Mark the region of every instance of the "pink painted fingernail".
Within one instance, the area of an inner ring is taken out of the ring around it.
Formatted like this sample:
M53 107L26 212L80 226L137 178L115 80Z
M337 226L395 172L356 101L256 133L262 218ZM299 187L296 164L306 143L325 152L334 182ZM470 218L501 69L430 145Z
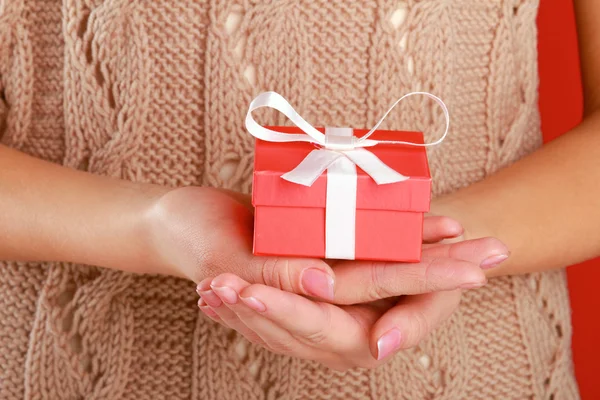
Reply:
M206 306L206 305L205 301L201 298L200 297L197 303L198 307L202 307Z
M260 301L254 297L240 297L243 302L249 307L253 310L257 312L265 312L266 310L266 306Z
M324 299L330 300L334 300L334 279L328 274L318 269L312 268L303 271L301 281L303 289L310 295Z
M495 255L487 258L479 265L483 269L491 269L496 267L503 262L509 257L509 255L503 254L499 255Z
M394 328L382 335L377 342L377 348L378 352L377 356L377 360L381 360L387 357L395 352L400 348L401 340L401 333L398 329Z
M220 306L221 306L222 302L220 298L211 290L206 290L208 291L203 291L199 293L202 299L211 307L216 308Z
M237 303L238 297L237 292L235 292L232 288L225 286L216 286L210 285L213 290L219 297L222 301L229 304L233 304Z

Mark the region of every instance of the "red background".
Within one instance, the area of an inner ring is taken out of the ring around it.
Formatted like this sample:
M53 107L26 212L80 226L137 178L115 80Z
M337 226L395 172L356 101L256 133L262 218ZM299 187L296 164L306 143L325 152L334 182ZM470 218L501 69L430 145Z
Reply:
M579 123L581 119L583 106L575 21L572 0L546 0L541 2L538 19L539 33L540 111L545 142L551 140L564 133ZM574 332L573 341L573 350L575 370L580 389L582 399L600 399L600 385L596 372L600 370L597 364L600 359L600 348L597 344L597 332L600 327L600 321L595 317L596 310L600 309L600 296L595 295L597 291L597 284L600 280L600 260L595 260L567 269L568 274Z

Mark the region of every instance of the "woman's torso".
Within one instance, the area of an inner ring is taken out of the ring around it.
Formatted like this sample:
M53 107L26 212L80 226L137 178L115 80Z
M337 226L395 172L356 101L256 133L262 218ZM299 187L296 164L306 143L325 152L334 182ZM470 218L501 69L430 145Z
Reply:
M39 2L32 0L14 0L0 4L0 135L2 142L42 158L95 173L167 185L210 185L250 191L253 141L242 125L249 101L262 90L274 90L288 98L304 118L315 125L371 127L393 101L409 91L430 91L443 98L451 110L452 128L446 143L429 151L436 196L482 179L541 145L537 99L536 26L537 1L515 0L435 0L301 1L166 0L147 2L116 0ZM402 352L386 367L371 371L332 372L312 363L273 355L200 316L192 283L175 279L131 275L89 267L61 264L25 265L6 262L0 269L0 398L39 398L347 399L578 398L571 367L568 299L563 272L493 279L486 288L465 293L461 307L448 322L419 347ZM442 123L434 103L416 100L402 107L387 118L383 128L421 130L432 140ZM286 124L280 115L263 114L263 123Z

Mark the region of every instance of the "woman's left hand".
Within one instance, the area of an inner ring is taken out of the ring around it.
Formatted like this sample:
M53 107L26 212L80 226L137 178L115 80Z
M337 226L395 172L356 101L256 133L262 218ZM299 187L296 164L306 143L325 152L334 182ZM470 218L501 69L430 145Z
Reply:
M397 351L415 346L449 317L459 304L462 290L480 287L486 283L484 271L506 258L509 250L498 240L491 238L461 240L462 229L457 222L444 217L429 216L425 219L423 236L424 242L421 262L412 264L354 261L338 261L331 265L336 277L333 304L313 300L275 287L249 283L236 275L229 273L202 280L197 289L201 297L199 304L201 310L212 319L239 332L252 342L257 343L276 353L317 361L332 369L343 370L356 367L369 368L377 367Z
M435 292L410 296L395 297L365 304L341 306L311 300L298 295L260 284L250 284L233 274L224 274L212 279L207 279L200 283L199 288L203 295L199 302L200 309L213 320L238 331L250 341L259 344L276 353L316 361L336 370L346 370L352 368L374 368L380 365L396 352L416 345L452 314L460 302L461 290Z

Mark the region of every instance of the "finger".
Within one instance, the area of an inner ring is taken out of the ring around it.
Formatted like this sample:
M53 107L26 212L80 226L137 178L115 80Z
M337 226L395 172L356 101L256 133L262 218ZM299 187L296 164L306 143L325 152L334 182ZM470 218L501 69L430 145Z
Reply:
M460 223L448 217L440 216L428 216L424 218L423 229L423 241L427 243L433 243L438 242L444 239L453 238L457 237L463 234L463 228Z
M463 288L474 288L484 286L487 281L484 273L478 265L465 261L448 258L429 258L413 264L386 263L382 262L346 264L335 269L338 280L334 302L338 304L354 304L368 302L403 295L412 295Z
M261 314L266 318L292 334L298 341L326 352L336 353L355 349L357 341L366 341L365 332L353 317L338 307L327 303L316 302L294 294L285 292L263 285L251 285L239 294L244 299L254 299L261 302L265 306Z
M489 269L494 267L508 258L510 254L509 249L499 239L489 237L483 238L444 244L436 244L424 245L423 257L446 257L468 261L479 265L483 269Z
M249 283L262 284L289 292L308 296L329 301L333 300L334 286L334 274L329 265L324 260L305 258L295 258L273 257L253 256L249 250L245 251L222 251L211 256L211 264L215 273L208 272L207 275L216 275L222 272L222 266L227 266L227 272L233 273Z
M505 246L495 239L487 238L448 244L441 244L425 249L420 263L405 263L344 261L337 264L334 268L336 276L335 304L352 304L372 301L393 296L408 295L427 293L435 291L452 290L459 288L468 289L482 286L488 281L482 269L482 262L492 257L502 256L508 252Z
M334 274L330 267L325 261L314 259L292 258L264 257L253 257L250 268L253 273L251 282L267 285L288 292L305 295L328 301L333 300L334 286Z
M201 297L198 301L198 306L201 311L208 317L216 322L222 323L222 322L214 310L211 309Z
M218 295L214 293L210 286L213 278L206 278L200 282L197 286L196 290L201 299L206 303L206 305L215 309L221 306L222 302Z
M225 303L225 306L235 313L238 318L263 341L265 346L274 352L287 355L313 359L315 355L312 349L300 342L288 331L264 316L267 306L260 300L252 296L246 296L242 294L238 296L240 300L234 303ZM251 285L240 278L232 274L224 274L213 280L213 285L230 288L238 293L244 293L246 289ZM279 296L295 296L301 299L306 300L303 298L277 289L273 289L274 293ZM296 315L288 315L288 318L296 318Z
M375 324L371 332L370 345L372 354L378 361L390 356L399 350L410 348L417 345L433 330L449 317L457 307L460 301L460 291L452 291L450 292L439 292L407 297L383 315Z
M250 341L254 343L262 343L262 340L238 318L236 314L227 307L227 303L238 301L238 297L236 292L227 287L215 286L213 283L218 277L209 282L209 290L205 290L207 280L202 281L198 286L202 301L216 314L218 320L230 328L236 330ZM206 309L201 307L201 310L210 317ZM210 304L208 300L210 298Z

